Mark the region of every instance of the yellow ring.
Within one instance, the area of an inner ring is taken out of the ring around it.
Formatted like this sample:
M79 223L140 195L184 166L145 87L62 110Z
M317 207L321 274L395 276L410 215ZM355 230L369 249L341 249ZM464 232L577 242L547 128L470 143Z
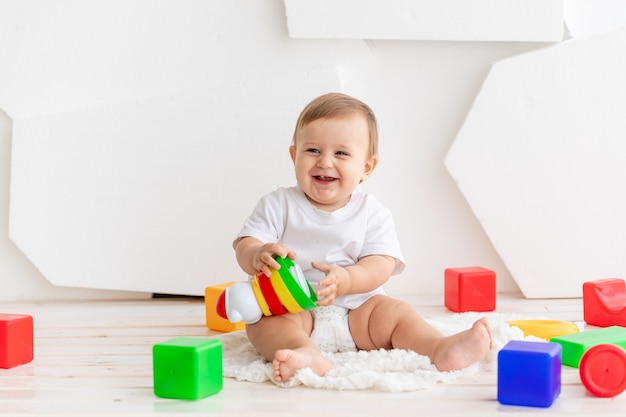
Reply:
M272 269L272 275L270 278L273 287L280 300L284 306L289 312L294 313L302 311L303 309L298 303L290 292L287 287L283 281L281 276L277 270Z
M266 301L263 295L261 290L256 275L251 282L252 289L262 311L265 316L271 316L272 314Z
M514 320L508 322L509 325L519 327L523 332L525 337L531 335L548 341L553 337L561 336L569 334L578 333L580 331L578 327L575 323L558 320Z

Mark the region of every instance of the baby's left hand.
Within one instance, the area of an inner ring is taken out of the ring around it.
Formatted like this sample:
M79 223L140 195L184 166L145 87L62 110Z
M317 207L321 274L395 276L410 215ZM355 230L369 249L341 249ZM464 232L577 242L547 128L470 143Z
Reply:
M349 273L345 268L337 266L312 262L312 267L325 273L326 277L317 284L322 288L315 293L318 297L317 306L324 306L331 305L339 295L345 294L349 285L350 279Z

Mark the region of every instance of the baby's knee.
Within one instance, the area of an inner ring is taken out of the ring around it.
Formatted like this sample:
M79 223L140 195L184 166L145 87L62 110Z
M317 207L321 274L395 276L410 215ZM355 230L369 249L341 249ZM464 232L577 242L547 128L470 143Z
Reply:
M379 298L375 304L370 306L371 307L366 314L361 314L360 319L378 328L383 327L387 328L396 326L399 323L406 319L412 319L416 317L417 311L413 306L405 301L386 296L384 296Z
M406 315L411 315L416 313L416 308L412 305L406 301L390 297L387 297L384 303L381 304L379 309L385 313L397 316L402 317Z

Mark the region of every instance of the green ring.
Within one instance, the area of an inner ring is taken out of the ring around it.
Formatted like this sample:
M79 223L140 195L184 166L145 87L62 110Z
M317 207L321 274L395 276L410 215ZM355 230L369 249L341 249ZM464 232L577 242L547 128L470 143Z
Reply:
M317 297L310 283L305 279L307 285L309 289L310 297L306 295L304 291L297 282L289 270L291 267L295 266L294 262L288 258L275 258L281 267L278 271L287 288L297 302L304 310L309 310L318 306L314 303L317 301Z

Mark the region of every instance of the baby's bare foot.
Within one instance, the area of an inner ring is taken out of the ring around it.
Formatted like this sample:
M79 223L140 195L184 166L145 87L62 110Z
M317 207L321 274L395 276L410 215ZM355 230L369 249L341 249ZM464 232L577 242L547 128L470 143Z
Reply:
M434 365L441 371L448 371L462 369L484 358L491 348L493 344L490 325L487 318L483 317L475 322L471 328L467 330L445 338L440 344L435 353L431 359Z
M292 378L298 370L308 367L312 369L314 373L320 376L324 376L332 367L332 363L323 356L318 350L310 348L301 348L296 350L284 349L276 351L274 359L272 362L275 380L279 382L285 382Z

